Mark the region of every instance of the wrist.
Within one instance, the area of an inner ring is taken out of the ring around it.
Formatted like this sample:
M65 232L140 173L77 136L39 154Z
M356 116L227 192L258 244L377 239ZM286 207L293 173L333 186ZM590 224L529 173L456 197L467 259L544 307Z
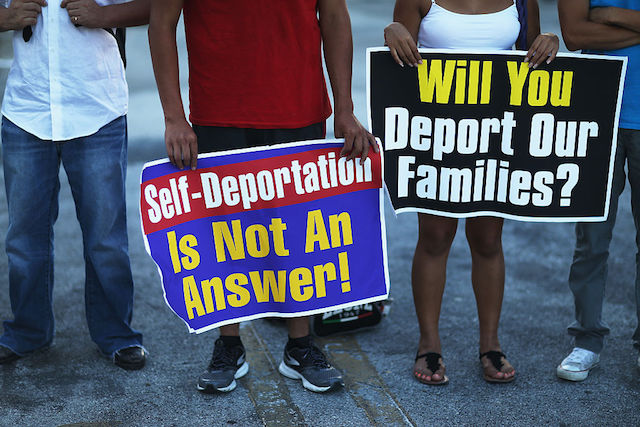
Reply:
M0 31L2 32L14 30L18 30L18 22L15 21L16 15L13 11L9 8L0 7Z
M353 104L350 100L349 102L340 103L336 103L334 107L335 115L353 114Z
M114 5L110 5L104 6L96 5L97 7L96 19L98 24L97 27L100 28L113 28L118 27L115 17L114 12Z
M165 115L165 127L182 126L189 126L189 125L184 114L180 114L176 113L175 115Z

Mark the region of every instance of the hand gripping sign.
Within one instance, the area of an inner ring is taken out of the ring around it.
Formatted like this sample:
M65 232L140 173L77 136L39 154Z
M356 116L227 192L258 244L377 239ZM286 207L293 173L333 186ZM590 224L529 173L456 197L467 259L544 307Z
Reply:
M186 322L191 332L198 333L227 324L268 316L297 317L384 299L388 296L388 283L382 190L382 156L372 152L364 163L339 157L343 142L319 140L200 155L197 170L178 170L166 160L146 163L141 176L140 210L146 249L157 264L162 280L166 302L175 313Z
M386 161L385 181L396 212L417 211L452 217L488 215L531 221L603 221L607 218L615 154L617 129L627 58L607 56L559 54L554 61L534 69L524 62L525 52L506 51L468 52L464 51L421 49L422 64L417 67L399 67L386 48L368 49L369 126L375 136L382 137Z

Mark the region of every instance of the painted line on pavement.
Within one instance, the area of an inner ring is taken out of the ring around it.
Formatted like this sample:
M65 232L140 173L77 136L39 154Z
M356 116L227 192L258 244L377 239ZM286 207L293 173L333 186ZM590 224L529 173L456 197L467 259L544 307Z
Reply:
M250 333L244 333L242 338L248 354L247 360L250 365L250 372L244 379L244 383L248 390L250 397L258 415L265 426L306 426L303 415L292 400L287 387L281 375L278 371L278 363L272 358L266 345L250 322L243 330Z
M318 344L322 344L329 354L329 359L342 371L347 391L358 406L364 410L372 425L406 425L415 426L416 424L405 411L401 408L393 394L389 391L384 382L361 348L353 335L346 336L342 335L318 340Z

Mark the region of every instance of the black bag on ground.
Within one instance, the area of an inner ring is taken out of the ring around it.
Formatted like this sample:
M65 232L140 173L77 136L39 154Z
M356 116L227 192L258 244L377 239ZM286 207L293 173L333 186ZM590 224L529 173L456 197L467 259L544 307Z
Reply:
M316 335L321 337L333 334L348 332L363 328L370 327L377 325L388 312L388 306L385 306L384 302L375 302L373 303L363 304L343 309L328 312L315 315L313 319L313 330Z

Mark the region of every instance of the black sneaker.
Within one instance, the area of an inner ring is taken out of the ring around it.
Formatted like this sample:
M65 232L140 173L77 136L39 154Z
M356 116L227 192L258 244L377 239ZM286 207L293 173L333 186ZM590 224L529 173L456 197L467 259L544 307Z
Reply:
M218 338L215 342L212 358L206 371L199 377L197 385L198 390L205 393L226 392L232 391L236 387L236 383L235 379L240 378L248 373L249 366L245 359L246 355L244 347L242 344L226 347L222 339Z
M323 352L311 342L305 347L296 347L288 345L285 347L283 360L279 366L279 372L286 377L293 379L301 379L304 387L309 390L316 392L324 392L338 388L344 385L342 376L338 370L331 366Z

